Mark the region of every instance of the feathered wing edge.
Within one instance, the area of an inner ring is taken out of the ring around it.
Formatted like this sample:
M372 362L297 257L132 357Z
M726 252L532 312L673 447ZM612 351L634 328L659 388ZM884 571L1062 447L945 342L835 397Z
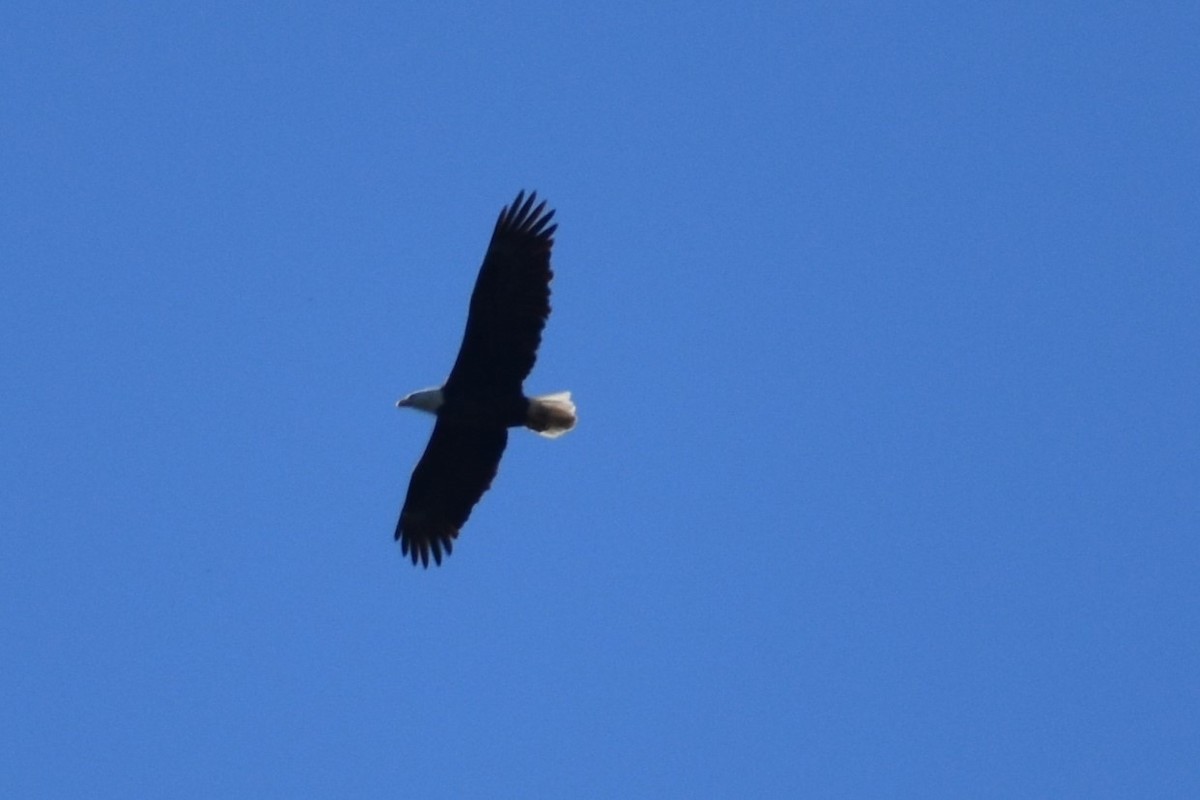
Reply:
M509 435L505 428L481 428L456 424L439 418L424 453L413 472L395 532L395 538L400 544L402 554L428 568L430 556L440 566L443 556L452 553L453 543L476 504L494 480Z
M557 225L552 222L555 212L546 208L546 201L537 202L536 192L526 196L523 190L513 202L500 211L471 295L462 343L446 382L449 388L461 384L486 385L490 393L507 394L517 392L535 364L543 330L550 313L550 284L554 276L550 261Z
M444 554L448 556L452 551L454 541L461 530L445 522L440 522L422 515L404 511L398 523L395 536L400 544L402 555L410 558L415 567L419 562L423 567L428 568L431 554L436 565L440 566Z
M557 229L557 224L549 225L556 213L553 209L542 215L547 202L545 199L534 207L537 197L537 191L530 192L527 198L522 188L512 203L503 207L500 212L493 233L493 238L505 230L514 235L518 234L541 238L549 245L553 245L553 236Z

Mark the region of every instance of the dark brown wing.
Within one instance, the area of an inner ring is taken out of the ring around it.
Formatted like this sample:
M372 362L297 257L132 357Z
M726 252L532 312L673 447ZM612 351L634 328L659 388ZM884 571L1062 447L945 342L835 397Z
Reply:
M479 428L455 423L439 418L423 455L413 473L395 534L403 553L410 556L415 566L419 561L427 568L430 556L440 565L443 555L451 553L452 543L467 520L474 506L492 483L507 442L507 430L503 428Z
M512 204L501 211L472 294L463 342L445 387L450 393L460 389L477 396L511 397L519 395L524 380L534 365L542 331L550 311L551 252L556 225L550 224L554 211L544 211L545 201L535 206L536 192L526 198L521 191Z

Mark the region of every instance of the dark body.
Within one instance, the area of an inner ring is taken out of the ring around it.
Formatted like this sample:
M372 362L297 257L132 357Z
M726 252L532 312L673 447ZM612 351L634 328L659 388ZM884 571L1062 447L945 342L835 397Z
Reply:
M422 457L414 471L394 535L414 564L441 563L479 499L492 483L507 442L508 428L525 425L530 403L523 391L523 383L534 365L543 330L550 311L550 257L556 225L550 224L554 211L544 211L545 203L534 206L536 194L521 194L501 212L473 290L464 337L455 363L442 389L442 399L433 433Z

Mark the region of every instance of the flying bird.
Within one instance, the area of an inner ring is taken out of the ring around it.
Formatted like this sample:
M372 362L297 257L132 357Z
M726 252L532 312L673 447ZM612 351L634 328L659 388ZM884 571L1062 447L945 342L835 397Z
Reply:
M536 191L526 198L523 190L499 215L471 297L463 341L449 376L441 387L413 392L396 402L398 408L413 408L437 415L431 438L413 473L395 533L403 554L428 568L430 556L439 566L480 498L491 485L506 445L509 427L525 427L552 439L572 429L578 417L569 391L527 398L522 385L534 365L541 335L550 312L551 253L557 224L550 224L555 211L545 211L546 201L536 205Z

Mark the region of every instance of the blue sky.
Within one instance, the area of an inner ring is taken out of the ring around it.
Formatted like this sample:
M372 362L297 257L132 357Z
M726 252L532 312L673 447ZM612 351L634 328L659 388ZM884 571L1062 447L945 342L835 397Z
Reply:
M12 4L0 11L1 258L0 648L0 795L15 797L1194 797L1200 794L1200 423L1200 105L1199 13L1193 3L493 4ZM395 517L431 422L391 405L401 394L442 381L459 344L468 296L497 210L522 188L538 190L558 211L554 311L529 391L573 390L582 422L562 440L514 435L499 476L441 570L414 570L391 541Z

